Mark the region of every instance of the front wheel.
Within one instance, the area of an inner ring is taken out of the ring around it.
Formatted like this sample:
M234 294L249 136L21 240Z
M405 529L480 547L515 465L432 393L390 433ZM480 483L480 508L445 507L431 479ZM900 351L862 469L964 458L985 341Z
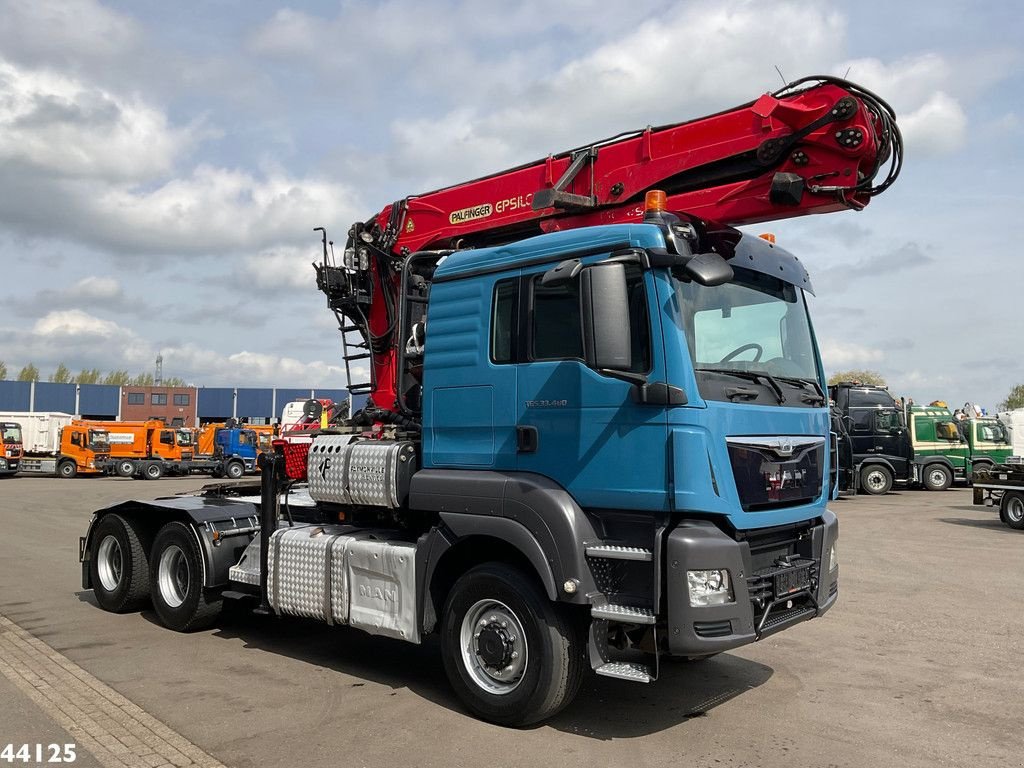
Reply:
M871 495L884 495L892 488L893 478L891 471L883 465L870 465L863 468L861 472L861 486L865 492Z
M61 462L57 469L57 473L60 478L69 479L76 477L77 473L77 466L75 462L70 460L66 460Z
M203 565L202 556L195 536L188 526L180 522L171 522L162 527L155 540L150 561L150 585L153 607L164 626L182 632L203 628L215 621L222 607L222 600L219 594L206 590L202 582Z
M936 491L942 491L946 490L951 486L953 478L951 472L946 466L939 464L935 464L927 466L924 473L923 484L927 490Z
M443 661L449 681L466 706L478 717L503 726L523 726L551 717L570 702L578 690L582 677L584 660L582 635L567 608L550 602L531 580L518 570L502 563L480 565L465 574L454 585L445 604L441 634Z
M1011 528L1017 530L1024 530L1024 494L1013 491L1008 491L1003 494L1000 508L1001 516L1006 524Z
M242 464L236 461L233 461L228 463L225 469L225 476L230 479L236 480L241 478L244 473L244 468Z

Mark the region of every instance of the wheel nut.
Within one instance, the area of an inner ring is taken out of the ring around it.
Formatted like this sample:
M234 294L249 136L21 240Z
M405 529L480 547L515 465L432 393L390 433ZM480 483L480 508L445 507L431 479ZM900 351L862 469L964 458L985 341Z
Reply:
M519 655L518 652L514 651L511 654L511 659L516 660L514 659L518 659Z

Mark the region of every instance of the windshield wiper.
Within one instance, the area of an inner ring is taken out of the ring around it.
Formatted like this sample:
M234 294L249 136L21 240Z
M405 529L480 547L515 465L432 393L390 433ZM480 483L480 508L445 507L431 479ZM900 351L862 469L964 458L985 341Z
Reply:
M703 367L695 370L705 372L720 373L750 380L759 383L765 382L774 393L780 405L786 402L786 398L781 387L775 377L768 373L761 371L755 371L740 369L727 369Z
M807 378L778 376L777 379L785 382L803 387L809 386L813 389L815 394L802 393L801 399L805 402L809 403L816 403L823 406L827 401L827 399L819 384L816 380Z

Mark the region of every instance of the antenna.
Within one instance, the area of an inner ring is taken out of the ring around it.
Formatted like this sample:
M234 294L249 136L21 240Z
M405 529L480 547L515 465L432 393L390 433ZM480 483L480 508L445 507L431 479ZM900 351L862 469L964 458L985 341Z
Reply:
M773 65L776 71L779 75L782 80L784 86L788 85L788 82L781 71L781 70L777 65Z

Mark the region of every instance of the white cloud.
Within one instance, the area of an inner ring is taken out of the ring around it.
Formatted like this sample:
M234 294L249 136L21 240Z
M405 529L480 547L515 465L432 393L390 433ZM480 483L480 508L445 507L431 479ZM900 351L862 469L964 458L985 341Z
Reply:
M908 152L926 152L936 154L951 153L963 147L967 138L967 116L960 104L946 93L939 91L931 95L927 101L916 110L898 119Z
M885 356L882 350L861 345L852 342L840 341L832 339L821 339L820 346L823 363L827 371L834 371L853 366L859 366L878 363L883 360Z
M114 322L98 318L81 310L74 309L50 312L34 324L33 329L34 334L45 337L98 337L102 339L112 339L118 336L122 329Z
M311 237L309 247L279 247L266 250L256 255L244 257L232 274L232 284L251 289L253 288L272 293L300 290L315 290L316 278L311 262L322 259L322 253L318 251L316 242Z
M55 177L115 181L143 181L171 170L175 160L199 138L197 127L176 128L169 125L165 114L137 98L119 96L93 84L85 83L72 76L48 70L26 69L0 59L0 162L15 164L20 172L41 172Z
M0 5L0 15L3 19L0 29L0 50L28 61L80 61L84 59L105 60L118 56L138 45L142 31L134 20L93 0L4 0Z

